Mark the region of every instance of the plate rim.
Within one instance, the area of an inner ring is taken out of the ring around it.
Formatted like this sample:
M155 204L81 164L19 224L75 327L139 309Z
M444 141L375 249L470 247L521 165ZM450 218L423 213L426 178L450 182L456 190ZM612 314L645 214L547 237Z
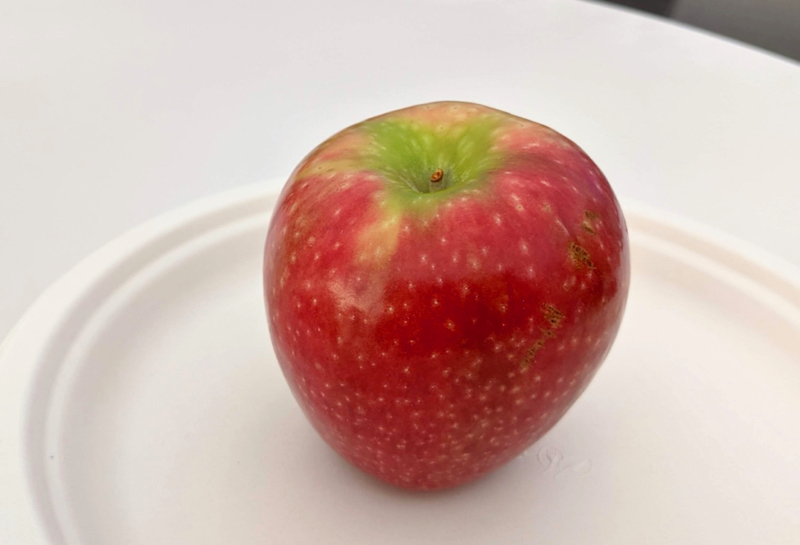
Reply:
M0 395L0 542L47 545L64 542L52 520L54 516L37 496L44 484L31 472L28 429L31 418L30 404L39 384L41 369L50 346L77 311L76 307L104 278L107 282L115 276L128 277L149 261L145 255L164 251L205 232L267 212L262 206L281 192L285 180L274 179L246 185L202 198L155 217L119 236L88 255L43 292L10 330L0 345ZM760 289L777 295L796 318L795 324L800 330L800 268L766 250L701 223L632 200L622 200L622 207L629 227L635 226L630 238L648 238L667 243L661 250L684 262L688 255L695 267L727 270L739 276L740 286Z

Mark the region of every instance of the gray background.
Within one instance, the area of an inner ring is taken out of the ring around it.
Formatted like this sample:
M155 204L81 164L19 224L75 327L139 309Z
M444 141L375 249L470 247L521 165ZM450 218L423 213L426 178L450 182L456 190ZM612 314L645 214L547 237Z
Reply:
M800 61L800 1L796 0L607 0L614 3L669 17L675 20L730 37Z

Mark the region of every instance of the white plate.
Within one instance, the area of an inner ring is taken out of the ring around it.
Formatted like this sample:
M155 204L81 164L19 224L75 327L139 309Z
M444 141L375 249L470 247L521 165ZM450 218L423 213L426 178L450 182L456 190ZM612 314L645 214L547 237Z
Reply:
M270 348L261 295L261 245L278 184L245 188L197 203L149 223L94 254L43 295L10 336L0 357L0 541L13 545L319 544L706 543L799 543L800 534L800 275L785 265L698 228L664 219L635 206L626 207L633 247L633 286L620 337L593 384L565 418L524 456L476 483L444 493L407 493L382 485L341 461L312 431L289 393Z

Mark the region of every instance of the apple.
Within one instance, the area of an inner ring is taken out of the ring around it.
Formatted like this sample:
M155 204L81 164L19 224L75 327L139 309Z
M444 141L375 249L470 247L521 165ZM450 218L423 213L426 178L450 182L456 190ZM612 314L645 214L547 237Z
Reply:
M263 278L269 326L275 353L292 392L315 429L336 452L356 466L382 480L408 489L442 489L470 481L515 458L553 426L586 388L610 348L620 325L629 287L629 245L622 211L603 173L578 146L550 128L490 107L460 102L438 102L398 110L358 123L329 138L304 158L288 180L277 204L266 239Z

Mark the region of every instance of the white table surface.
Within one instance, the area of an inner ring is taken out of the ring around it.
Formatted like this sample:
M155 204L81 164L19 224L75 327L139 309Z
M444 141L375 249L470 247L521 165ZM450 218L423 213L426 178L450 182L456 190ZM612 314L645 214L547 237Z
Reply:
M419 0L406 2L340 1L153 0L123 2L35 0L0 4L0 337L44 288L95 248L148 218L201 196L266 178L286 176L308 150L339 128L386 110L441 98L478 101L548 124L575 140L601 165L621 199L635 199L710 225L800 264L800 67L793 62L661 20L617 8L574 0Z

